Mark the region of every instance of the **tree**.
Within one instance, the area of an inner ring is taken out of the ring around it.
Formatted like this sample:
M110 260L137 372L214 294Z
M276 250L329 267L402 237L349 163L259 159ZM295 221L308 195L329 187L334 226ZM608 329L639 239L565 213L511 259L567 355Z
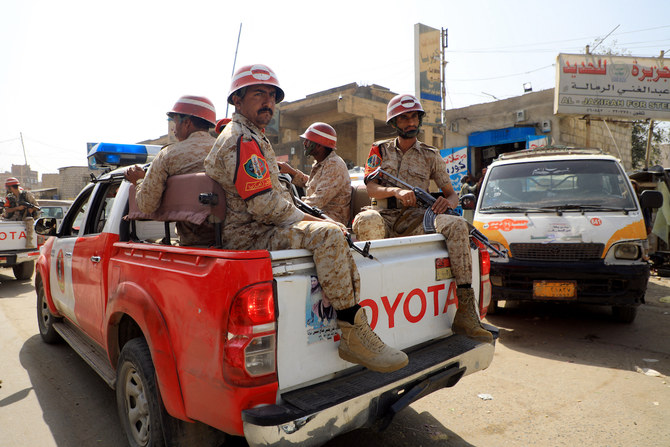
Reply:
M640 169L645 166L646 156L646 149L648 133L650 122L646 120L644 121L634 121L632 132L632 165L634 169ZM652 141L650 159L650 166L660 163L661 155L660 144L668 142L669 134L667 127L661 123L655 122L652 134Z

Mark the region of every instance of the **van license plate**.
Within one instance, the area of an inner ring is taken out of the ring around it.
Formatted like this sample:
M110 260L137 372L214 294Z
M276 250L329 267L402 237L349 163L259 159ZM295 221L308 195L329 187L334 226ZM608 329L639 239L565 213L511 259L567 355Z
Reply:
M540 299L576 299L576 281L563 281L559 282L553 281L534 281L533 286L533 298Z

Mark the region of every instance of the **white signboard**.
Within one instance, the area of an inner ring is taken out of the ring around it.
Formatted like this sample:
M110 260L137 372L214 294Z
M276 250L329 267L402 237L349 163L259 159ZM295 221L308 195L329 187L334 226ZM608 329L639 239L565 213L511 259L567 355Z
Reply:
M557 84L555 91L554 110L555 114L582 115L591 115L609 117L623 117L633 119L643 119L670 120L670 58L640 58L636 57L583 54L558 54L556 66L557 72L556 76Z

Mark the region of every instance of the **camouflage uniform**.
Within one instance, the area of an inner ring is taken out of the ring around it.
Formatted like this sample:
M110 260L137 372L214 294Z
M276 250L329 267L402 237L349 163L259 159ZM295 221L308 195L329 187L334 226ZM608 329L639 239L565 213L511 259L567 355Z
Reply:
M306 204L319 208L329 217L348 227L350 220L351 180L345 162L332 150L324 160L315 164L312 168L309 176L298 170L297 174L293 178L293 183L306 189L306 196L302 199Z
M27 208L22 211L9 212L5 211L3 213L3 217L8 220L17 221L23 221L26 232L26 248L36 248L33 242L34 232L34 217L29 213L29 209ZM8 194L5 200L5 208L14 208L18 206L20 201L24 201L32 204L36 206L40 206L32 193L21 188L20 187L19 199L12 193Z
M204 172L203 162L216 140L207 131L197 131L192 133L184 140L165 147L161 150L152 162L143 180L138 182L136 196L138 208L145 213L151 213L159 209L168 176L192 173ZM180 245L211 245L215 241L213 225L206 223L196 225L189 222L177 222L176 226L180 241Z
M414 145L405 154L397 145L397 138L375 143L372 148L366 164L366 174L380 166L385 171L412 185L428 191L431 179L443 190L450 182L446 166L437 149L417 140ZM368 240L407 235L424 234L422 222L425 209L413 207L404 209L388 207L387 202L392 204L394 200L382 199L377 201L378 206L367 207L355 217L352 228L359 240ZM472 268L467 223L461 218L440 213L435 220L436 231L445 237L452 269L457 284L470 284L472 279Z
M232 120L218 137L214 146L204 162L206 173L218 182L226 192L226 217L221 231L224 248L240 250L274 250L303 248L312 251L318 278L324 292L336 310L351 308L359 301L360 280L358 271L343 233L337 225L325 222L302 221L304 214L293 205L290 194L281 185L278 178L279 172L275 154L269 141L258 127L240 113L234 113Z

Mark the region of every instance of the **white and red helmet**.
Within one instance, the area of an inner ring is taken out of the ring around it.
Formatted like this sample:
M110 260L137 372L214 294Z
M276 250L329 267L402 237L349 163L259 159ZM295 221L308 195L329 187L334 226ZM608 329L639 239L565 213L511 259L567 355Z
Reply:
M215 132L216 134L220 134L223 130L227 124L231 122L231 118L223 118L216 122Z
M232 79L228 97L228 103L233 105L232 97L235 92L245 87L261 84L274 86L276 89L276 103L281 102L285 95L274 72L268 66L261 64L256 64L252 65L247 65L240 68L235 72Z
M5 187L12 186L20 186L20 183L18 179L14 177L10 177L5 180Z
M214 126L216 123L216 112L213 103L207 98L199 96L194 96L184 95L175 104L171 110L166 113L169 115L173 113L198 117L208 122Z
M387 108L387 125L394 118L404 113L418 110L420 119L425 113L418 99L414 96L410 94L398 94L389 101Z
M331 126L322 122L315 122L309 126L306 130L300 137L318 144L331 149L336 149L337 137L335 129Z

